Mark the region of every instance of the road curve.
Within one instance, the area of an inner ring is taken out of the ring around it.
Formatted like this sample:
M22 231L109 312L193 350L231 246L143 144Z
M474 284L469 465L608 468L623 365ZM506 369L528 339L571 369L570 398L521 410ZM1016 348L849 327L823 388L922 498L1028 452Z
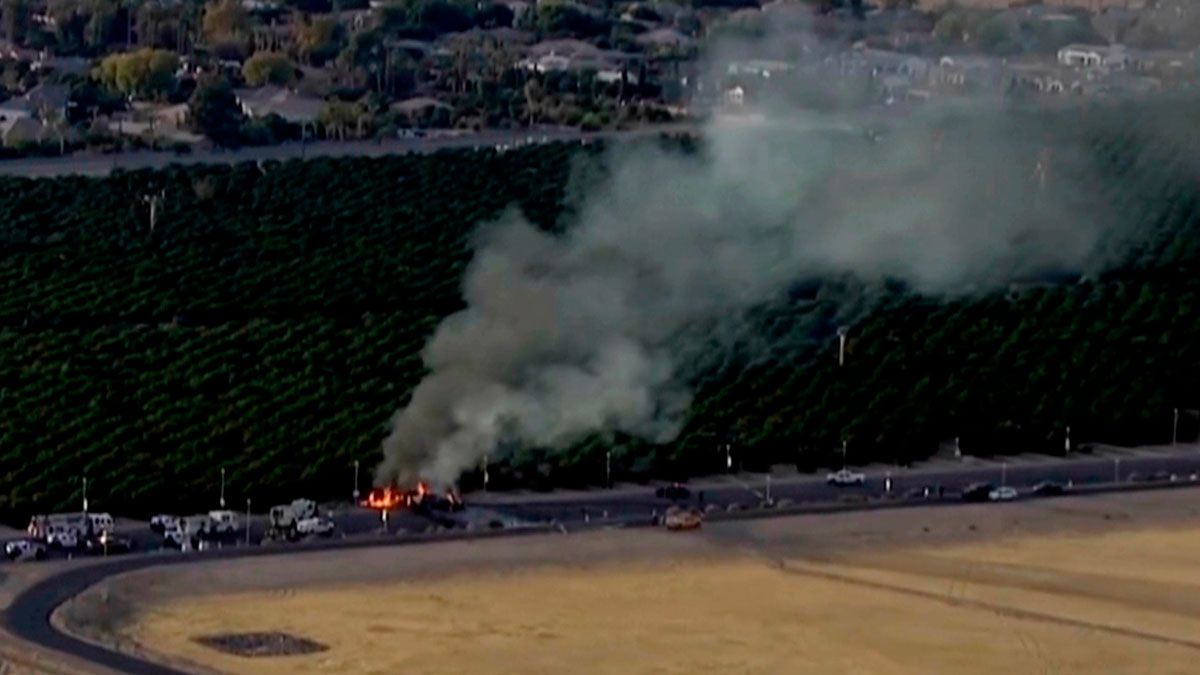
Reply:
M66 569L38 582L21 592L0 616L0 622L12 636L43 649L75 657L115 671L145 675L172 674L183 672L139 657L100 646L58 631L50 620L57 607L108 577L158 565L184 564L204 561L287 554L338 549L415 545L433 542L515 536L552 532L568 524L574 529L587 529L611 525L644 526L653 524L642 498L627 495L623 499L639 506L623 513L617 506L622 496L610 501L586 495L568 504L561 502L507 506L560 516L573 515L581 502L596 510L603 506L614 507L614 519L593 521L588 525L569 518L554 518L553 522L519 529L439 532L395 538L366 535L283 546L218 549L198 552L133 555ZM1154 483L1110 483L1086 480L1093 472L1107 470L1108 460L1090 458L1080 461L1012 468L1009 473L1014 483L1026 485L1048 478L1076 477L1077 494L1107 492L1116 490L1197 486L1192 480ZM959 503L957 499L883 499L875 495L875 501L798 503L783 509L750 509L727 513L718 510L710 516L715 520L752 518L786 515ZM1195 470L1200 461L1200 455L1180 455L1126 458L1123 463L1142 469ZM960 484L987 477L979 473L996 469L966 468L947 472L924 472L909 479L916 485L935 477L945 483ZM750 486L712 490L713 503L725 502Z
M175 675L183 672L133 655L100 646L59 631L51 621L52 614L62 604L108 577L154 566L184 564L216 560L301 553L326 550L409 545L456 540L519 536L549 532L549 527L531 527L504 531L448 532L402 538L358 537L350 539L317 541L284 546L210 550L188 554L176 553L125 556L90 565L70 568L41 580L20 593L0 616L4 629L15 637L42 648L88 661L106 668L136 675Z

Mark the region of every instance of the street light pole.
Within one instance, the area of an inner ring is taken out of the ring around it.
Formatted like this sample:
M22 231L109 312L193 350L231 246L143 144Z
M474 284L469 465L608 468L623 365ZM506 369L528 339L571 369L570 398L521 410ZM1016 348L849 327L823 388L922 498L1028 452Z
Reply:
M606 477L605 485L608 489L612 487L611 474L611 450L606 450L606 463L605 461Z
M845 348L847 337L847 331L846 327L839 327L837 331L839 340L838 363L839 367L844 365Z
M844 471L847 466L847 441L843 439L842 448L842 453L843 459L842 470Z
M245 533L245 541L247 546L250 546L251 513L251 498L246 498L246 510Z
M489 480L489 476L488 469L489 459L486 454L483 459L482 467L483 477L483 490L487 491Z
M1173 422L1172 439L1171 444L1176 446L1177 442L1177 437L1179 418L1179 409L1174 407L1173 414Z
M732 468L731 445L727 443L724 447L725 452L726 464L727 473L731 473Z
M1070 454L1071 450L1070 428L1071 427L1067 426L1065 435L1064 448L1066 454Z
M87 490L88 480L85 474L82 478L82 507L85 514L88 512L88 505Z
M221 509L224 509L226 505L225 494L225 485L226 469L221 466L220 473L220 490L219 505Z
M354 481L352 495L352 499L355 504L357 504L360 496L359 483L359 475L360 461L355 459L354 464Z

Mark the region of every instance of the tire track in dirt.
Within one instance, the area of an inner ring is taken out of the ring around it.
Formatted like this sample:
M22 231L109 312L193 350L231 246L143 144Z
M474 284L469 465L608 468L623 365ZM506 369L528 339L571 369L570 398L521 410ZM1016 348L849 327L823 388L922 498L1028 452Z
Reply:
M1011 607L963 597L954 597L895 584L863 579L848 575L805 567L799 567L787 560L774 560L772 566L785 573L895 593L929 600L950 606L982 610L1004 617L1035 621L1100 632L1112 635L1180 647L1200 652L1200 642L1132 629L1075 619L1037 611Z

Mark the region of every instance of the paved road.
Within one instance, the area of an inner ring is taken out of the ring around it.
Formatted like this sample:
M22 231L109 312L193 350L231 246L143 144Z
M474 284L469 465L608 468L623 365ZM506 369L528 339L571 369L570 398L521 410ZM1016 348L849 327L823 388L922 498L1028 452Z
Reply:
M1097 457L1087 456L1019 463L954 466L890 472L893 496L928 487L935 494L940 486L945 492L956 493L969 484L979 482L1011 485L1019 490L1032 488L1038 482L1049 480L1082 486L1145 479L1160 471L1185 481L1195 474L1200 475L1200 448L1188 446L1181 450L1156 453L1138 453L1120 457ZM655 497L652 487L606 494L603 490L557 499L552 495L510 503L502 497L496 497L492 509L529 522L554 520L566 524L601 518L647 517L653 512L661 513L669 502ZM866 486L843 488L826 485L822 477L807 476L770 481L770 498L775 501L786 500L799 504L837 501L857 497L863 499L885 497L888 471L868 472ZM693 501L698 502L701 490L706 504L726 508L746 508L760 504L767 497L768 481L765 477L730 483L692 486ZM472 499L473 504L488 504L488 495Z
M89 566L71 567L42 581L20 594L1 616L7 630L20 639L124 672L152 674L177 672L172 669L92 645L56 631L48 621L55 607L110 575L156 565L184 563L204 559L218 559L353 547L412 544L450 538L501 536L547 531L545 527L492 530L478 525L500 517L513 521L540 522L577 529L587 520L593 526L603 523L648 524L652 513L661 513L667 501L655 498L652 487L616 491L513 499L494 495L481 495L465 513L456 516L461 525L471 521L475 527L429 534L428 521L412 514L395 514L389 535L380 532L379 515L366 509L348 508L334 514L347 538L273 547L237 546L191 554L166 553L117 557ZM918 488L943 486L949 497L969 483L983 481L1027 488L1042 480L1070 481L1080 488L1112 486L1114 479L1126 486L1162 472L1161 480L1193 483L1193 474L1200 473L1200 449L1193 447L1177 451L1132 454L1120 457L1086 457L1009 465L940 467L891 474L893 496ZM770 497L776 501L789 499L818 510L848 495L857 495L862 502L885 495L887 472L870 472L865 487L839 489L825 485L818 476L772 481ZM766 498L766 479L754 482L695 485L696 495L703 489L705 502L720 509L756 506ZM895 505L911 505L924 499L897 500ZM878 498L871 503L877 507L888 504ZM256 519L252 538L261 525ZM766 515L772 511L746 511Z
M39 177L71 175L102 176L115 170L158 169L174 164L232 164L241 162L351 156L374 157L400 154L433 152L446 149L476 148L557 142L584 142L652 136L660 134L693 132L696 127L689 125L651 125L634 129L587 132L559 127L485 131L454 136L343 142L323 141L303 143L294 142L273 146L250 147L233 150L209 150L183 154L169 152L139 151L102 155L80 153L63 157L39 157L0 161L0 174Z

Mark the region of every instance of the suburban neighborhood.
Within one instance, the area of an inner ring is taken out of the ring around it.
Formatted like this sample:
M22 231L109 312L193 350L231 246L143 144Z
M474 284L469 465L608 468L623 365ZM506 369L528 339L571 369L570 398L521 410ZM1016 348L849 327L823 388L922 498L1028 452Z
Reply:
M712 0L632 2L399 0L340 1L306 0L146 0L129 4L102 0L3 0L0 51L0 135L3 156L153 148L187 152L200 147L231 147L315 140L369 140L445 131L465 132L545 126L597 130L696 120L773 101L804 107L916 106L941 98L983 95L1030 105L1096 104L1129 96L1180 95L1197 87L1200 9L1183 0L1059 0L1033 4L1002 1L810 0Z

